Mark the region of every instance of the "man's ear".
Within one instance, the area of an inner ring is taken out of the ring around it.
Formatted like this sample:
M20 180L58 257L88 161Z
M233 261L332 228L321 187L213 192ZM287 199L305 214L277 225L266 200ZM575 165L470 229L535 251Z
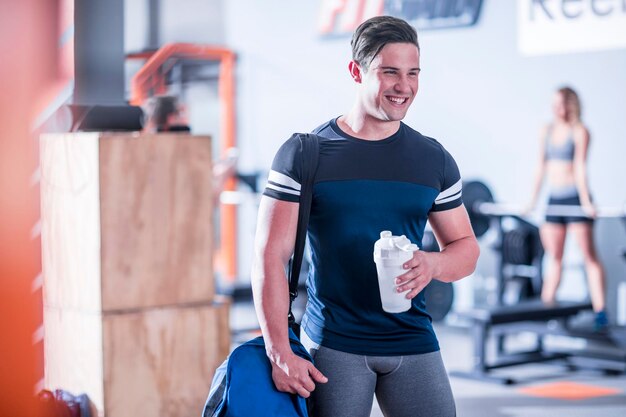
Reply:
M362 72L360 66L354 61L350 61L349 66L349 71L351 76L355 82L360 83L361 83L362 79Z

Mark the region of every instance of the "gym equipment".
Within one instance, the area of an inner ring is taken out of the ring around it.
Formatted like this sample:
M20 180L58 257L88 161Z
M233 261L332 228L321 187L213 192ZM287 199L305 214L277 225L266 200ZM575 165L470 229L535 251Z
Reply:
M483 235L493 226L498 236L494 249L500 252L498 274L497 305L471 311L459 312L459 316L470 320L473 332L474 354L474 366L469 372L453 372L452 375L510 384L517 382L509 377L499 377L489 374L491 370L524 364L557 360L562 360L571 370L580 367L590 367L613 373L626 371L626 333L614 331L599 333L573 325L574 317L583 312L593 312L589 302L558 302L547 304L533 298L540 293L542 283L541 270L542 248L537 226L525 219L526 213L518 207L512 205L496 204L488 187L480 181L471 181L463 186L463 198L477 238ZM547 351L542 340L545 335L559 335L586 340L586 348L564 351ZM512 352L506 350L505 337L521 331L529 331L537 336L536 346L532 350ZM565 206L551 205L546 208L546 213L553 215L576 216L585 216L581 206ZM624 208L606 207L597 209L597 217L616 217L626 221L626 205ZM495 336L496 345L495 357L489 360L487 356L487 343L491 336Z
M542 283L542 261L544 252L539 233L539 228L526 220L516 216L509 217L505 216L499 216L493 220L499 237L492 248L500 252L497 271L498 275L497 300L499 304L515 304L525 299L529 299L540 294Z
M41 390L37 395L37 401L43 416L50 417L92 417L97 415L97 411L87 394L74 395L67 391L61 389L57 389L53 391L47 390Z
M492 193L486 185L479 181L470 181L463 184L462 193L465 206L468 212L473 229L477 238L485 234L489 229L491 225L491 217L479 211L479 205L483 203L493 202L494 201Z
M495 230L497 236L492 248L500 253L497 266L498 276L496 292L498 304L513 304L540 294L542 281L541 272L541 263L543 255L543 250L539 236L539 230L537 226L513 212L510 213L500 209L497 214L481 210L487 204L493 204L494 198L490 189L482 181L468 181L463 186L463 199L475 234L478 238L484 235L490 230Z
M522 207L515 205L494 203L493 195L487 186L480 181L469 181L463 185L462 195L475 235L478 237L482 236L489 228L491 218L499 216L516 216L521 218L525 217L529 214L539 212L538 208L530 213L526 213ZM581 206L555 205L546 206L545 214L559 216L586 216ZM596 217L603 218L621 218L626 219L626 203L621 207L598 207Z
M518 205L498 204L487 202L481 202L475 208L478 212L484 215L513 215L524 216L525 212ZM581 206L561 205L548 205L546 207L545 214L557 216L586 216L586 215ZM603 218L617 218L626 216L626 207L599 207L597 210L596 217Z
M477 237L481 237L489 230L495 228L498 234L498 242L494 248L502 252L500 259L499 274L498 303L506 299L510 303L526 298L521 296L524 292L528 296L539 293L541 289L541 261L543 252L537 226L527 220L527 215L540 213L538 209L528 213L519 206L495 203L493 195L488 186L480 181L469 181L463 185L463 198L472 226ZM586 216L581 206L549 205L545 209L545 214L561 216ZM596 212L596 217L603 218L621 218L626 226L626 203L621 207L597 207ZM517 225L512 229L506 230L504 219L508 222L512 222Z
M541 264L543 252L537 226L526 219L529 214L517 205L494 203L494 197L487 185L480 181L469 181L463 185L463 198L475 235L480 238L490 229L495 229L499 235L494 249L501 251L498 279L498 302L511 304L540 293L542 281L541 274ZM561 216L586 216L581 206L550 205L545 207L545 214ZM626 204L621 207L598 207L596 217L603 218L620 218L626 226ZM505 225L511 223L515 225L511 227ZM538 209L531 213L539 213Z
M425 289L426 310L434 322L442 321L451 310L454 298L454 289L453 284L436 280L432 280ZM426 230L422 239L422 247L419 249L429 252L439 252L440 249L434 234L431 230Z
M443 282L436 280L432 280L425 289L426 309L433 321L437 322L443 320L450 311L454 300L454 291L451 283Z
M491 370L532 363L560 360L571 370L579 368L589 368L598 369L611 374L626 372L626 332L612 331L604 333L595 333L587 329L572 325L572 319L581 312L593 310L591 304L583 302L556 302L548 305L539 300L530 300L510 306L500 306L463 313L463 317L470 319L472 324L474 351L474 361L472 369L466 372L456 371L450 373L454 376L476 379L504 384L515 384L517 381L511 377L492 375ZM500 342L504 336L518 333L524 331L537 334L537 341L534 349L524 351L508 352ZM588 345L583 349L560 350L551 351L545 348L542 338L547 335L555 335L586 339ZM497 336L498 345L493 359L489 360L487 354L487 343L491 336Z
M96 132L113 131L140 131L143 126L143 121L144 115L142 109L137 106L130 106L126 105L114 106L95 105L91 106L83 105L66 105L66 114L71 118L69 131L73 132L80 131L92 131Z

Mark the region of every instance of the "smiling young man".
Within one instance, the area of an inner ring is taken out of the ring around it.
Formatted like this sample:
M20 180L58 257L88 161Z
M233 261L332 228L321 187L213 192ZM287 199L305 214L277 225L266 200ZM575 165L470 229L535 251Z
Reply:
M252 277L256 308L271 364L274 383L279 390L309 398L311 417L366 417L370 415L374 394L386 417L455 416L454 401L422 290L433 279L449 282L464 278L474 270L479 251L461 197L461 179L455 160L436 140L422 135L402 122L418 90L420 50L415 29L401 19L384 16L370 19L358 27L352 39L353 58L348 67L358 90L354 104L349 112L318 127L314 132L322 138L308 232L312 258L308 281L308 302L302 322L302 341L314 358L315 366L293 354L289 346L287 325L288 295L285 267L293 251L298 213L301 155L298 140L288 140L276 154L260 206L256 240L256 252ZM382 230L390 230L396 235L404 234L419 247L428 220L442 248L440 254L417 251L405 265L406 272L397 278L398 291L412 299L411 309L403 313L387 313L382 309L373 254L374 243Z

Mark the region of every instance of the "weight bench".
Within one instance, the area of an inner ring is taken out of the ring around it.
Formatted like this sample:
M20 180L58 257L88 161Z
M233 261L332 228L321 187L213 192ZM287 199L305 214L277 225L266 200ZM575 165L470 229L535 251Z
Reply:
M490 370L525 364L566 359L571 356L572 352L548 352L544 350L541 336L547 334L563 334L567 328L567 320L584 311L592 310L591 304L587 302L558 302L550 304L545 304L540 300L527 300L511 306L498 306L459 313L459 316L471 320L473 333L473 357L474 361L472 370L468 372L453 371L450 375L507 384L514 384L515 380L509 377L499 377L489 374ZM508 353L504 351L504 335L521 331L536 332L539 336L535 349L528 351ZM486 349L490 335L498 335L496 358L492 363L487 360ZM549 321L554 326L548 326Z

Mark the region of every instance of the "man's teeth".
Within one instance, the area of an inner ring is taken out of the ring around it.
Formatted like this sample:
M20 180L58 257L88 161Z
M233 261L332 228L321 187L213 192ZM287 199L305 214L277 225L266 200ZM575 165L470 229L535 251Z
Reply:
M389 100L395 103L400 104L404 104L402 103L406 102L407 98L395 97L388 97Z

